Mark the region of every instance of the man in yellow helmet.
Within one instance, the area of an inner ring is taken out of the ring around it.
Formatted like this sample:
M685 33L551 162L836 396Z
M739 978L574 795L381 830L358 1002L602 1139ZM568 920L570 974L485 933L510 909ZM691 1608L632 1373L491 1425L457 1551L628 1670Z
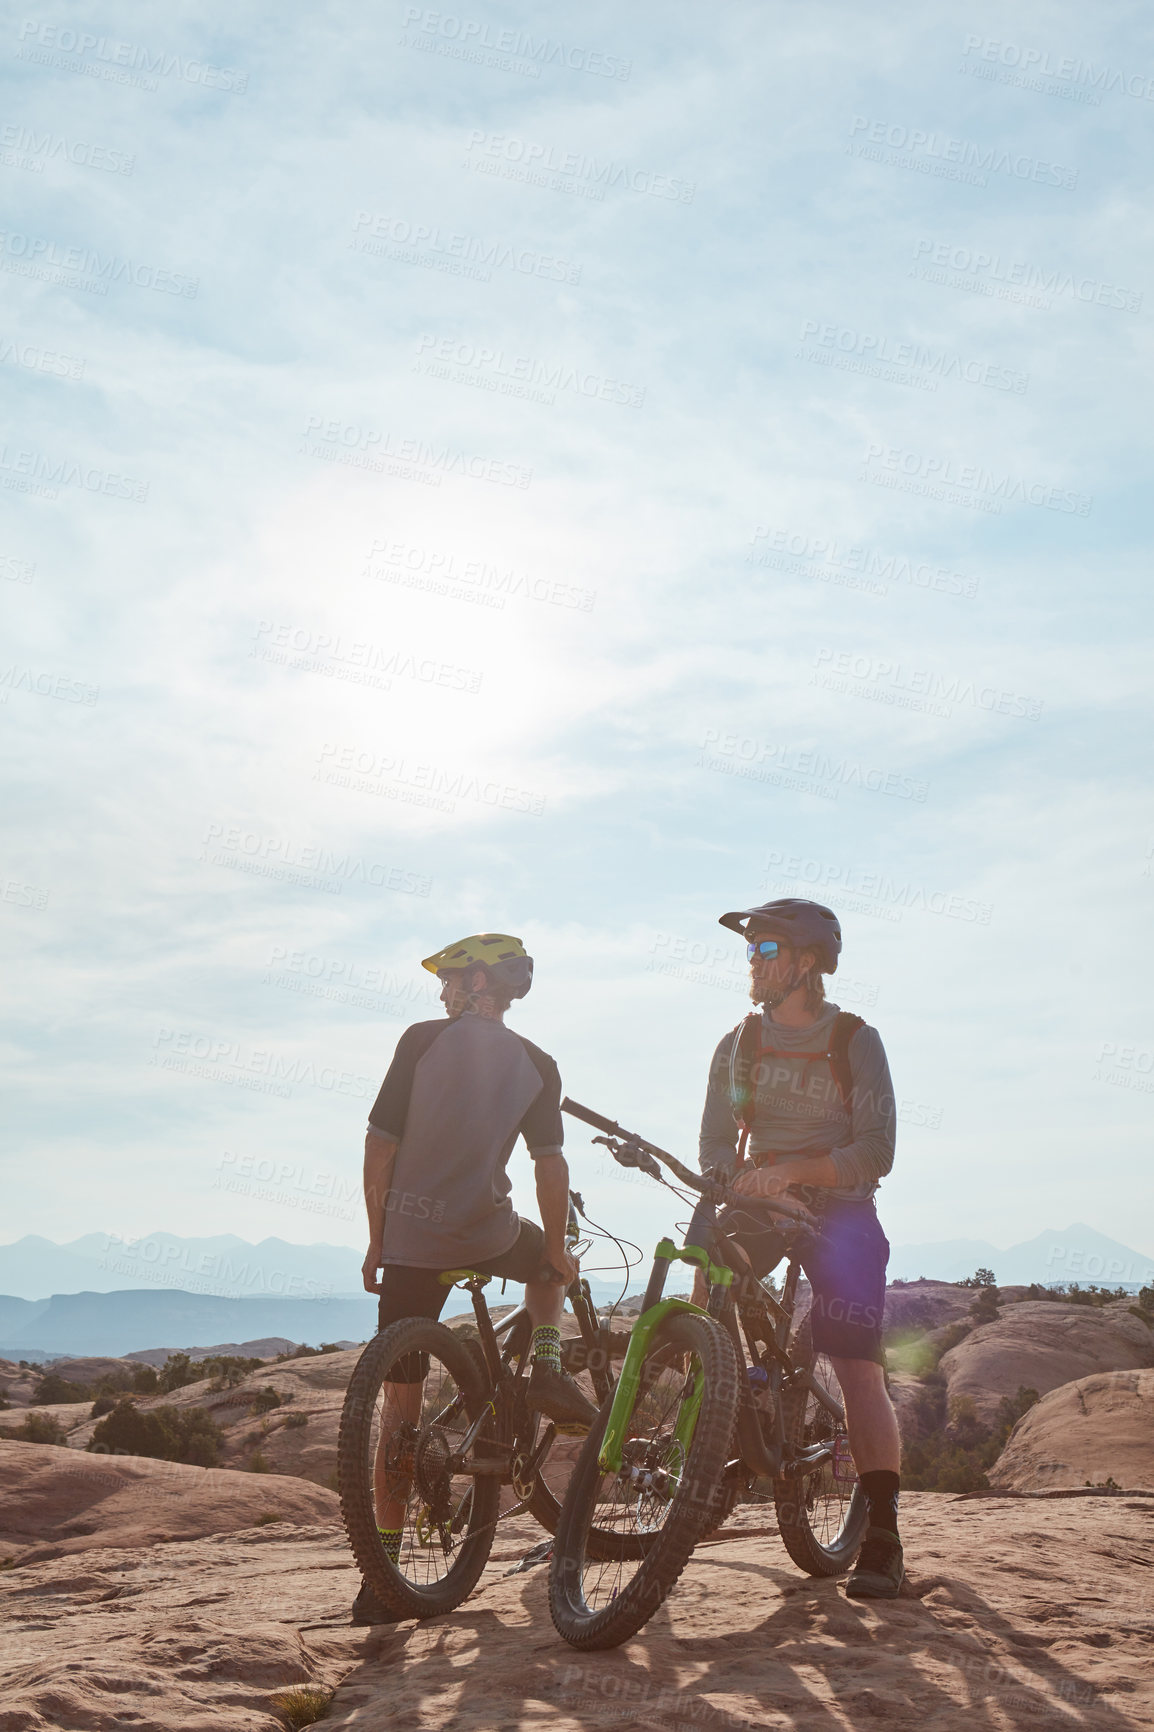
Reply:
M442 1271L466 1267L525 1284L526 1308L533 1324L533 1364L527 1387L529 1405L560 1424L589 1426L596 1411L559 1363L560 1323L566 1287L579 1273L566 1245L570 1177L562 1148L561 1081L554 1059L503 1023L506 1009L532 985L533 964L519 938L484 932L450 944L421 963L441 980L446 1019L412 1024L402 1036L368 1121L363 1182L371 1237L362 1272L366 1290L379 1294L379 1329L406 1316L438 1317L450 1291L437 1279ZM523 1135L533 1159L541 1226L514 1213L506 1168L518 1136Z
M525 1393L529 1406L566 1428L588 1428L597 1412L560 1363L560 1324L566 1288L580 1273L566 1245L570 1176L562 1148L561 1079L554 1059L503 1023L506 1009L531 988L534 964L518 938L485 932L465 938L424 959L422 966L439 977L447 1018L411 1025L402 1036L369 1117L365 1144L364 1189L370 1240L362 1271L365 1290L379 1295L379 1330L407 1316L438 1317L450 1291L438 1278L445 1271L464 1267L525 1284L525 1302L532 1324L532 1366ZM506 1167L519 1134L532 1155L542 1227L514 1213ZM385 1550L398 1557L405 1503L395 1498L377 1506L377 1523ZM353 1621L361 1625L392 1621L365 1583L353 1608ZM411 1384L386 1385L394 1412L405 1414L415 1397Z

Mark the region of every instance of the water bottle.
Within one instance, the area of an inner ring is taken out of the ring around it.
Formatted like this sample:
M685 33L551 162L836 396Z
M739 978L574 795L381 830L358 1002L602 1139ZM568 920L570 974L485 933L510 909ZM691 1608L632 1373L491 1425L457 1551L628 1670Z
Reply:
M765 1367L749 1365L747 1369L747 1379L755 1407L764 1411L770 1406L769 1373Z

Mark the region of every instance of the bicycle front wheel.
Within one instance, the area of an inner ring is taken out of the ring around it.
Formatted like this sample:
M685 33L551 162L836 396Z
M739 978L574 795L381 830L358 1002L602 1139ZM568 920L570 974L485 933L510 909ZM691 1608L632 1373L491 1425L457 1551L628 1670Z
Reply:
M468 1473L456 1461L475 1422L486 1412L489 1390L477 1357L447 1327L425 1318L409 1318L393 1324L367 1344L350 1379L341 1418L338 1445L338 1488L346 1532L362 1574L379 1601L399 1618L423 1617L453 1609L470 1594L487 1562L499 1509L500 1481L497 1475ZM494 1466L491 1414L466 1454L470 1463Z
M707 1317L675 1312L660 1326L649 1347L634 1403L625 1427L620 1471L604 1473L598 1462L614 1397L608 1395L577 1463L561 1513L550 1576L550 1608L555 1628L569 1644L584 1651L616 1646L637 1632L664 1602L703 1532L714 1525L736 1419L738 1399L737 1365L731 1341L719 1324Z
M861 1545L868 1522L868 1509L850 1454L846 1426L807 1385L795 1384L782 1395L786 1466L816 1445L823 1458L811 1471L775 1480L774 1497L782 1542L793 1561L810 1575L821 1577L842 1574L850 1568ZM813 1348L809 1316L798 1328L790 1353L791 1365L806 1372L842 1408L845 1402L830 1359Z

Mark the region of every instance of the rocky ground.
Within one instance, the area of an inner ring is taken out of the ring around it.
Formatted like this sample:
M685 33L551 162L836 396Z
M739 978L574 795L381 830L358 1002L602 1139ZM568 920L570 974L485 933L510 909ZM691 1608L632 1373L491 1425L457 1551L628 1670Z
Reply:
M988 1476L992 1487L1012 1491L1100 1486L1106 1482L1154 1492L1154 1369L1099 1373L1064 1384L1049 1393L1021 1419Z
M738 1511L730 1529L696 1551L675 1594L641 1634L619 1650L582 1657L556 1638L547 1614L545 1567L509 1574L541 1532L521 1517L501 1526L489 1567L471 1599L446 1618L359 1631L347 1619L357 1582L328 1492L297 1479L171 1466L129 1458L77 1461L61 1449L0 1443L3 1510L29 1510L0 1540L3 1663L0 1732L270 1732L284 1724L274 1700L291 1686L335 1689L325 1729L493 1732L495 1728L574 1729L788 1728L816 1732L879 1726L970 1732L1022 1727L1111 1732L1153 1727L1154 1498L1111 1496L1028 1498L911 1494L903 1503L911 1583L897 1603L849 1603L836 1581L805 1578L786 1558L763 1506Z

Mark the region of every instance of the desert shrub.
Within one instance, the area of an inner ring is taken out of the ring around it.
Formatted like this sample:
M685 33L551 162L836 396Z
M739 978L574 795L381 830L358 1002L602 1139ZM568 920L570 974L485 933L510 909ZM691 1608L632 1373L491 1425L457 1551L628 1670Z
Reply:
M974 1274L963 1279L958 1285L970 1288L996 1287L996 1277L993 1271L985 1267L979 1267Z
M81 1401L87 1400L91 1392L88 1386L68 1380L53 1372L49 1372L40 1379L30 1401L30 1405L34 1406Z
M250 1459L248 1466L249 1471L256 1473L270 1473L272 1468L261 1451L257 1450Z
M1038 1391L1021 1385L1013 1397L1002 1397L993 1425L986 1425L978 1416L971 1398L958 1398L948 1406L944 1379L937 1372L914 1402L915 1417L926 1434L905 1449L902 1470L903 1485L908 1489L959 1493L989 1489L987 1470L996 1461L1017 1421L1038 1401Z
M1000 1315L998 1304L1000 1294L996 1285L983 1284L969 1308L969 1314L975 1321L976 1326L997 1320Z
M252 1371L263 1366L265 1362L258 1357L211 1355L200 1362L200 1374L212 1379L212 1388L217 1391L233 1387Z
M92 1405L90 1417L97 1418L112 1411L116 1407L118 1398L115 1394L106 1393L98 1396Z
M1134 1297L1122 1286L1111 1289L1091 1283L1084 1287L1075 1281L1067 1285L1061 1282L1047 1287L1032 1282L1026 1296L1032 1300L1054 1300L1097 1307L1122 1299ZM1143 1289L1142 1293L1154 1301L1154 1289ZM1140 1293L1138 1303L1144 1302Z
M169 1356L158 1375L157 1388L158 1393L171 1393L200 1379L203 1374L199 1365L194 1365L187 1353L178 1353Z
M290 1414L286 1417L285 1424L286 1429L290 1428L294 1429L303 1427L308 1424L309 1416L307 1413L298 1411Z
M178 1409L166 1406L142 1412L130 1399L122 1398L108 1415L99 1420L87 1449L99 1453L128 1454L194 1465L213 1466L217 1463L222 1435L220 1428L204 1410L197 1408Z
M273 1386L265 1386L255 1393L251 1405L250 1411L255 1414L267 1413L281 1406L285 1399Z
M134 1367L131 1375L132 1389L139 1393L148 1394L157 1392L159 1383L159 1375L155 1367L143 1363Z
M303 1685L284 1690L270 1698L270 1704L284 1726L294 1732L298 1729L312 1725L326 1716L334 1698L334 1690L325 1686Z
M62 1446L65 1442L65 1432L55 1416L29 1411L19 1427L0 1427L0 1437L11 1440Z

